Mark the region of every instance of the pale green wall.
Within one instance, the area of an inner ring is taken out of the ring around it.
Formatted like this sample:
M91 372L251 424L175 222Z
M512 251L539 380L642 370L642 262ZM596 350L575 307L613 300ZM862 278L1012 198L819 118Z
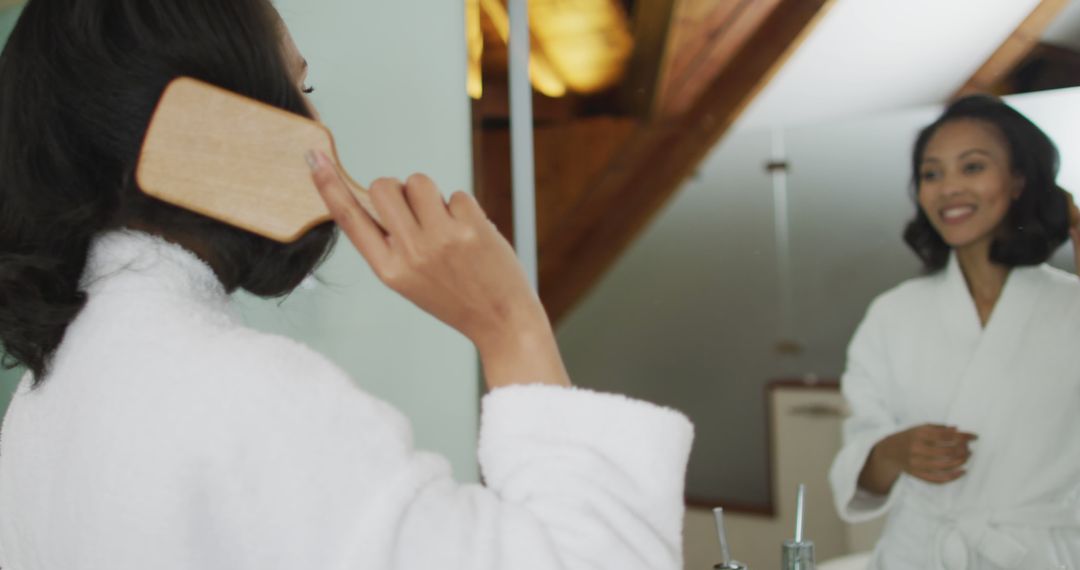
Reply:
M382 176L404 177L417 170L431 175L446 192L471 188L470 114L465 84L464 3L431 0L279 0L276 4L310 66L309 84L315 87L314 102L335 136L343 163L360 183ZM276 303L243 303L250 322L301 339L327 355L352 374L362 388L391 402L413 420L418 446L448 455L459 479L477 480L475 453L478 408L477 365L474 349L461 336L418 310L379 283L349 243L344 240L318 275L327 283L297 291L279 307Z
M0 418L2 418L7 408L15 388L19 380L23 373L22 369L14 370L0 370Z
M16 7L0 10L0 46L6 41L7 37L10 33L21 11L21 6L16 6Z
M21 376L21 371L17 370L13 371L0 369L0 417L2 417L7 407L19 376ZM17 7L0 10L0 47L3 46L15 23L21 10L21 7Z

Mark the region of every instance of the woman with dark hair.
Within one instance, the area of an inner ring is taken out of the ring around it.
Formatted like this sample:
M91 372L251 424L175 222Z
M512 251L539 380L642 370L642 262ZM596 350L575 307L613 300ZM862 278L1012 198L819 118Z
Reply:
M543 309L507 245L469 194L457 193L447 202L427 177L376 181L370 191L385 232L351 201L324 155L309 155L315 180L339 222L384 282L476 344L490 392L484 399L479 457L486 485L457 485L444 458L412 449L409 424L396 410L362 391L327 359L292 341L245 328L229 310L229 294L239 288L265 297L286 294L319 264L336 235L332 223L318 227L293 244L282 245L151 199L139 191L133 174L148 121L165 86L178 76L191 76L303 116L315 114L304 97L306 64L268 0L29 0L0 58L0 336L7 364L28 368L4 420L0 445L0 567L9 570L138 570L346 568L679 568L683 480L693 429L682 415L640 401L572 389Z
M1059 156L1052 141L1024 116L992 96L971 96L952 103L941 117L918 134L911 163L918 211L904 233L905 240L924 263L928 274L906 282L875 299L850 345L842 387L853 413L844 428L844 444L830 475L837 507L844 519L857 523L888 513L888 522L871 568L908 569L1080 568L1080 370L1080 280L1043 263L1070 236L1070 197L1055 184Z

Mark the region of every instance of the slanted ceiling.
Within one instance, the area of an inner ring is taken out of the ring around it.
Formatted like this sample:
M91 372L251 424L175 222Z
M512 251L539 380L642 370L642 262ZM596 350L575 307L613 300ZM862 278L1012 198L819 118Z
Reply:
M735 128L745 130L819 123L945 102L980 69L1030 15L1045 3L1040 0L913 0L891 1L839 0L800 49L748 109Z
M813 123L947 101L963 87L997 81L1015 65L1069 0L1013 0L988 3L984 0L906 0L902 2L873 2L862 0L636 0L630 13L634 45L623 79L610 90L592 96L535 97L537 205L541 298L556 321L582 299L676 192L710 150L731 129L755 129ZM512 235L506 90L499 82L506 59L485 61L485 95L475 104L478 194L491 216L507 235Z
M603 93L550 98L538 95L534 101L536 130L537 213L541 297L551 317L557 321L590 289L668 200L808 33L834 0L639 0L634 3L630 23L634 47L623 79ZM478 194L487 211L507 236L512 235L507 114L504 53L484 51L484 96L476 102Z
M1045 31L1042 39L1046 43L1074 50L1080 52L1080 3L1074 0L1069 2L1062 12Z

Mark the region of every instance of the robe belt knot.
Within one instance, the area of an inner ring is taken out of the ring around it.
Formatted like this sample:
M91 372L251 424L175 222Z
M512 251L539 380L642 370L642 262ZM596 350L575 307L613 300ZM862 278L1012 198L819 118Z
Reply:
M944 570L968 570L973 567L969 559L969 550L975 551L998 567L1011 569L1019 568L1028 553L1028 549L994 524L990 515L970 513L951 517L942 517L942 525L937 538L937 548L939 564Z
M962 509L947 510L926 500L920 500L920 510L937 520L939 525L932 553L935 562L934 568L942 570L972 570L978 567L977 562L971 559L974 553L999 568L1012 569L1041 569L1052 570L1064 567L1050 561L1045 554L1034 551L1016 539L1011 530L1021 528L1056 529L1080 529L1080 508L1074 505L1057 504L994 509L990 508Z

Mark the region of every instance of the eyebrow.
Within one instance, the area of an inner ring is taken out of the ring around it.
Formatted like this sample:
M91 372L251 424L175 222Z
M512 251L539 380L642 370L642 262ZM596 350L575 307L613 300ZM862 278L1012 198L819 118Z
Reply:
M990 152L986 150L978 148L973 148L975 149L970 149L961 154L959 158L963 158L971 154L983 154L987 156L993 158Z
M961 159L973 154L982 154L990 158L994 157L989 151L979 148L975 148L964 151L957 157ZM944 161L935 157L924 157L920 164L932 162L940 163Z

